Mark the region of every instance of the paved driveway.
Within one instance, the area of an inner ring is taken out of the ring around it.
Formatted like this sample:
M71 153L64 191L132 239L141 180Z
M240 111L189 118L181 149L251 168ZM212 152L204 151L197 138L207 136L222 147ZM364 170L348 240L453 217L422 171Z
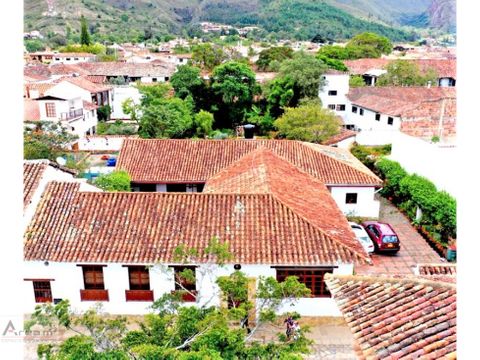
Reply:
M404 275L413 273L413 269L417 263L441 263L441 258L428 244L409 222L411 221L399 211L387 200L380 196L380 220L391 224L394 229L397 233L401 242L401 250L395 255L381 254L372 254L373 266L366 265L362 266L356 266L355 270L357 274L362 275L389 274L393 275L395 274Z

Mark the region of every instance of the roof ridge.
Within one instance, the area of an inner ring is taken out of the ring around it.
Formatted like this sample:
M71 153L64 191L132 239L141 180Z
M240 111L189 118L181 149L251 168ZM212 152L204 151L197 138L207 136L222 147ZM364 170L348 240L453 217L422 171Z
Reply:
M435 280L435 281L414 275L401 277L393 277L389 275L383 276L375 275L377 276L359 275L348 275L330 274L326 274L325 280L329 280L350 281L364 282L371 283L384 283L384 284L393 282L398 283L409 283L414 282L420 285L430 286L435 287L446 287L456 289L456 283L445 282L440 280Z

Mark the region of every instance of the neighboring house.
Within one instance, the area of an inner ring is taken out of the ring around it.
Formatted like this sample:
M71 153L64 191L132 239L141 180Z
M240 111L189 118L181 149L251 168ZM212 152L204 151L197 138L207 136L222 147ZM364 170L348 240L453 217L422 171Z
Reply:
M112 107L111 120L130 120L130 115L123 112L122 104L128 99L132 99L135 104L140 104L141 94L137 87L130 85L126 85L122 86L114 85L112 92Z
M84 62L93 62L97 59L95 54L87 53L55 53L51 61L52 64L76 64Z
M84 70L88 71L90 75L101 76L105 76L108 81L120 77L124 78L127 83L138 81L143 83L162 82L169 81L175 70L175 65L167 63L158 64L144 63L104 62L99 62L95 63L83 63L81 65Z
M48 94L54 94L66 96L80 96L83 100L99 106L112 105L112 96L113 92L111 86L94 83L82 76L76 76L64 78L58 83L48 90Z
M434 70L438 77L438 82L432 86L438 85L444 87L456 86L456 59L407 59L407 61L415 63L419 68L421 72L425 73L429 70ZM388 64L395 60L391 59L380 58L376 59L365 59L349 60L343 61L348 68L351 75L361 75L364 79L367 85L374 86L378 77L385 73Z
M349 88L349 76L345 74L324 74L325 84L319 93L323 106L330 109L343 118L344 125L347 129L363 131L357 138L358 142L369 141L364 131L375 131L382 136L376 136L375 143L365 143L371 145L378 145L392 142L392 131L400 131L418 137L431 139L434 135L443 138L451 138L456 136L456 93L455 88L445 87L365 87Z
M353 145L356 140L357 132L343 128L342 128L339 134L335 135L323 142L323 145L327 145L332 147L336 147L344 149L348 149Z
M353 334L355 341L354 348L358 359L456 359L457 334L456 327L456 284L433 279L429 280L414 277L394 278L329 275L325 276L327 285Z
M34 62L38 62L48 64L52 62L55 55L56 54L52 52L48 52L40 51L39 52L35 52L31 53L28 54L28 60Z
M47 185L51 181L73 182L80 183L81 189L85 191L102 191L80 179L75 179L74 176L78 174L73 170L60 165L54 162L44 159L40 159L38 160L24 160L23 167L23 178L24 184L23 194L24 208L24 221L26 225L28 225L33 216Z
M296 141L283 140L167 140L125 139L117 161L117 168L125 170L130 174L133 191L160 192L202 192L210 178L258 148L269 149L301 170L322 181L327 187L340 209L346 214L368 217L379 217L379 203L374 198L375 192L382 184L381 180L376 176L348 151L327 146Z
M82 100L80 96L72 98L48 95L34 99L38 107L39 119L33 119L25 118L25 121L36 120L58 122L65 126L68 131L80 137L81 138L87 135L95 134L98 121L96 110L97 106L89 102Z
M152 302L163 295L177 290L173 275L188 266L195 270L195 282L189 284L195 296L185 300L201 306L213 296L211 305L220 305L215 278L240 269L255 283L259 276L274 276L280 281L293 274L313 292L311 297L301 298L295 306L286 308L280 311L294 311L307 316L340 316L323 279L326 274L351 275L356 264L370 264L370 258L356 239L347 221L322 181L300 170L289 162L266 148L258 148L223 169L207 181L204 193L84 192L74 183L50 182L25 233L24 295L27 314L32 311L36 303L67 298L76 309L87 309L93 302L102 301L106 311L115 314L146 314ZM179 245L196 248L201 254L213 236L226 243L234 258L223 268L214 266L211 274L205 273L209 261L200 255L199 260L186 265L174 260L174 251Z

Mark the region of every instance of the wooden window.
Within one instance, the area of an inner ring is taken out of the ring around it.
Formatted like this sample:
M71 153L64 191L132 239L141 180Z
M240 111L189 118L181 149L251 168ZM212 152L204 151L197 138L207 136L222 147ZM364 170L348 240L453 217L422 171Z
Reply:
M352 113L357 113L358 108L356 106L352 106Z
M375 119L376 121L380 121L381 115L382 114L376 113L375 115Z
M167 184L166 188L167 190L167 192L186 192L187 190L187 185L185 184Z
M45 103L46 115L48 117L56 117L56 112L55 103Z
M196 282L195 271L196 267L194 266L175 266L174 268L175 284L175 290L183 290L185 289L189 291L196 291ZM194 278L193 281L189 281L192 279L186 279L182 277L181 273L187 269L193 271Z
M324 275L327 273L333 273L333 268L326 268L322 269L314 268L299 268L285 269L277 268L277 281L281 282L285 280L288 276L296 276L299 282L305 284L305 286L311 290L311 297L331 297L330 293L324 281Z
M328 90L328 95L331 96L336 96L337 94L337 90L330 90L329 92Z
M35 302L38 303L52 302L52 297L51 286L50 281L38 280L34 280L32 281L33 285L35 300Z
M392 117L388 117L388 122L387 120L388 125L393 125L393 123L394 119Z
M346 204L356 204L357 202L357 193L347 193L346 196Z
M359 113L362 117L364 114L364 110L362 109L361 110L360 108Z
M150 290L149 271L145 266L128 266L129 278L129 284L130 290Z
M329 109L334 110L335 110L336 106L335 104L329 104L328 107Z
M103 275L103 267L101 266L84 265L82 268L83 269L84 285L85 290L94 290L92 289L105 290Z
M337 104L336 109L338 111L345 111L345 105L343 104Z

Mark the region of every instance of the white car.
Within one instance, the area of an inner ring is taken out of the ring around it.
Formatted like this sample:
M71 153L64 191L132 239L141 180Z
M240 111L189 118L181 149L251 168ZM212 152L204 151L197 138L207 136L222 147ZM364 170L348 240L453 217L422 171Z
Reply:
M368 234L362 226L354 222L349 222L349 223L357 238L367 253L373 253L375 248L373 243Z

